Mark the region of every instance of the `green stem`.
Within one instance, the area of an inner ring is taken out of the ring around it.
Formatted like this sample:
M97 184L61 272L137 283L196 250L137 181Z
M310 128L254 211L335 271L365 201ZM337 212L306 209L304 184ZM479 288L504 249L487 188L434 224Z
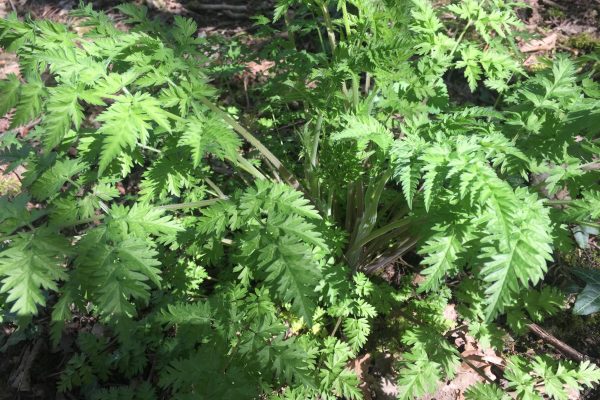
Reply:
M321 202L319 177L316 172L318 162L318 151L321 133L321 128L323 120L323 115L319 113L314 130L312 141L308 143L310 146L308 160L306 171L306 175L309 187L312 197L318 201L321 208L322 206Z
M276 171L280 173L284 180L296 189L302 188L299 182L295 177L268 148L264 146L261 142L227 113L219 108L215 104L205 97L200 97L200 102L217 114L241 136L259 151L263 155Z
M331 49L332 59L334 54L337 47L335 33L330 14L327 7L326 1L319 1L319 3L323 17L326 30L329 42ZM348 97L348 90L346 84L346 82L342 82L342 90L345 96Z
M556 200L546 199L545 201L544 199L544 204L551 205L569 205L574 201L572 200Z
M65 224L59 224L60 229L64 228L67 228L79 225L81 225L94 222L99 222L105 218L107 214L103 214L84 219L78 220L74 222Z
M359 246L363 246L372 241L380 237L393 230L405 227L410 224L410 220L407 218L403 218L403 219L395 221L384 226L380 228L373 232L358 243Z
M288 34L288 38L293 49L296 49L295 35L292 29L290 29L290 21L289 16L287 10L284 14L284 21Z
M331 49L332 56L337 46L334 30L333 23L332 25L331 17L329 12L325 1L319 1L319 3L324 20L326 30Z
M209 206L220 201L228 199L225 197L223 198L216 198L198 201L194 202L180 203L158 206L155 208L166 210L175 210L191 208L200 208L204 207Z
M576 224L582 225L586 226L600 229L600 223L589 222L585 221L576 221Z
M14 239L18 237L18 234L13 234L15 235L3 236L5 237L0 237L0 243L6 241Z
M350 22L349 19L347 9L346 1L342 1L342 8L343 20L346 32L346 40L348 40L351 34Z
M358 112L360 99L359 92L359 80L358 75L354 74L353 73L352 80L352 97L354 109Z
M215 191L218 196L222 198L226 198L227 197L221 190L210 178L206 177L205 180L210 187Z
M238 166L259 180L264 180L267 178L259 170L246 159L242 156L238 154L236 157L237 163L238 161Z
M449 57L451 61L454 54L457 50L467 31L470 27L472 25L472 21L470 19L467 24L465 26L463 30L459 36L456 43L451 52L449 56Z
M315 129L315 136L313 140L313 145L311 151L311 165L312 167L316 167L317 163L318 149L319 145L321 128L323 120L323 115L319 114Z
M66 181L68 182L77 188L77 189L81 189L81 185L80 185L71 179L69 178L67 178Z
M346 253L346 257L353 268L357 269L362 247L362 243L371 233L377 221L379 203L381 196L386 184L392 175L391 169L381 174L378 179L370 184L364 195L357 199L361 202L360 215L354 230L351 236L351 244Z
M158 154L162 154L162 151L153 147L149 146L143 144L138 142L137 145L139 147L146 150L154 152Z

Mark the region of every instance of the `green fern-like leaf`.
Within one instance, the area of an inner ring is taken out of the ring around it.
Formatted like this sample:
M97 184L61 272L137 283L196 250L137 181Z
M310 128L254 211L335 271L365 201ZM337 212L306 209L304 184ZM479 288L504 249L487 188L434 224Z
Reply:
M508 400L510 397L499 387L495 385L491 384L485 384L478 382L470 387L465 391L465 398L468 400Z
M90 232L81 243L79 250L81 254L77 261L78 271L90 287L89 291L97 300L100 312L105 315L132 316L136 314L135 307L131 300L147 301L150 296L150 287L146 281L152 280L156 285L160 285L159 268L155 268L161 264L156 259L157 252L144 240L134 238L124 239L114 244L107 241L105 229L99 228Z
M152 126L151 122L155 122L165 130L170 130L170 126L167 113L161 109L159 101L146 93L119 96L113 104L104 112L98 116L97 121L104 123L97 132L102 135L102 150L99 161L99 174L103 172L115 158L124 152L133 150L138 142L143 145L147 144Z
M46 305L46 297L43 290L58 291L58 280L65 280L67 276L61 263L65 255L70 253L68 242L60 236L46 230L41 230L35 233L21 234L7 250L0 252L0 277L2 277L0 293L8 293L7 302L13 303L11 311L21 315L32 315L37 313L37 307Z
M292 303L292 310L302 317L310 326L312 322L312 317L316 306L314 289L320 278L320 271L306 252L307 247L295 239L284 237L274 243L266 244L260 251L259 264L266 274L265 281L272 284L281 299Z
M346 128L340 132L336 133L331 136L331 141L339 141L353 139L357 144L358 151L364 151L370 142L375 144L385 152L392 144L392 134L378 121L375 118L367 116L357 116L353 115L346 117Z
M361 349L366 342L369 335L371 331L370 324L366 318L345 318L343 325L343 330L348 339L348 341L352 350L355 354Z
M523 287L528 287L530 281L534 286L544 275L547 268L546 261L551 259L552 251L550 247L551 239L549 231L549 222L547 212L535 195L530 195L523 191L519 191L518 196L523 202L523 209L513 211L517 214L510 224L508 236L500 239L498 247L485 247L483 258L488 260L481 272L484 280L491 285L486 289L487 301L487 315L489 319L503 310L504 306L509 302L512 294L516 293ZM499 234L503 234L504 227Z
M397 400L413 400L419 397L433 392L441 378L439 372L439 367L436 363L429 360L425 354L418 352L414 353L405 353L403 366L399 372Z
M241 215L248 217L257 215L261 208L272 209L285 213L294 213L307 218L314 219L322 219L319 214L306 198L303 197L302 193L284 184L274 184L267 181L256 181L256 188L248 189L241 198Z
M0 99L0 117L6 115L17 103L21 85L17 76L13 74L9 74L5 80L0 81L0 93L2 93L2 97Z
M207 152L215 155L221 159L235 160L238 149L241 143L239 138L231 129L218 119L214 118L204 118L194 117L188 121L186 130L179 141L179 146L187 146L191 148L192 156L192 160L195 167L199 166L203 157Z
M455 273L457 269L455 263L458 258L459 254L463 249L459 239L455 233L448 236L442 235L437 235L432 238L420 249L420 253L427 254L422 263L427 266L421 273L427 278L419 287L419 291L428 291L437 289L444 278L450 273Z
M31 193L39 201L45 200L58 193L65 183L72 177L82 171L87 166L79 162L78 160L67 159L58 161L38 178L31 187Z
M10 127L13 128L24 125L40 115L42 108L42 98L46 91L42 81L36 78L32 78L26 83L21 86L19 100L17 104L15 113L12 118Z
M147 238L149 234L154 236L162 243L172 243L175 239L175 235L184 229L170 216L165 214L165 210L147 205L136 203L130 208L119 205L113 206L110 211L111 221L110 223L121 228L121 232L124 238L130 235L140 238Z
M46 149L50 149L58 145L68 131L72 123L77 130L79 126L83 118L83 109L78 100L78 90L75 86L62 85L55 88L49 89L49 97L46 106L46 113L43 124L45 129L44 142Z

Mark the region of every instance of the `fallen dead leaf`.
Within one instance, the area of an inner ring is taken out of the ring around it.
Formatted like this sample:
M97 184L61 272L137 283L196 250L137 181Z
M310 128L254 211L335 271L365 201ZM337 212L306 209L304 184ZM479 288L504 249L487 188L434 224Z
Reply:
M371 354L367 353L355 359L351 362L353 370L358 377L360 382L361 382L359 386L363 394L363 398L366 400L371 400L371 396L370 394L369 387L372 383L372 377L368 373L371 358Z
M537 52L544 51L549 51L553 50L556 46L558 35L555 33L551 33L551 34L542 39L535 39L520 45L520 50L525 53Z
M458 317L458 313L457 313L455 304L447 304L444 310L443 315L446 319L455 323L456 323Z
M412 283L413 285L417 286L424 282L426 279L426 277L420 274L416 274L413 276Z
M255 79L260 76L267 76L269 69L275 66L275 62L267 60L263 60L259 62L261 63L257 63L253 61L246 63L246 70L250 77Z

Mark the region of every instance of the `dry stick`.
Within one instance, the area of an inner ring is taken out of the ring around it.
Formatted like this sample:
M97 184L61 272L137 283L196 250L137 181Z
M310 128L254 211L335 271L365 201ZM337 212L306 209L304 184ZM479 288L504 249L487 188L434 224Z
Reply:
M600 168L600 162L589 162L591 163L584 164L580 166L583 171L588 171L599 170Z
M551 0L540 0L544 3L553 7L555 7L559 9L564 11L568 9L566 7L555 2Z
M586 356L576 350L570 346L558 339L554 336L540 327L540 326L534 323L532 323L527 325L528 329L537 336L547 343L550 344L558 350L564 355L573 360L581 362L586 359Z
M481 368L476 366L467 359L461 355L459 355L462 361L472 369L489 383L493 385L497 386L497 383L488 376L485 373Z
M33 363L38 355L43 343L41 339L38 339L34 344L26 350L17 369L13 372L9 378L9 382L12 387L20 391L26 391L30 390L30 374Z
M9 4L10 4L13 11L13 12L17 13L17 10L12 0L9 0Z
M247 11L247 6L243 5L218 4L195 4L194 3L193 8L205 10L214 10L218 11L223 10L243 12Z

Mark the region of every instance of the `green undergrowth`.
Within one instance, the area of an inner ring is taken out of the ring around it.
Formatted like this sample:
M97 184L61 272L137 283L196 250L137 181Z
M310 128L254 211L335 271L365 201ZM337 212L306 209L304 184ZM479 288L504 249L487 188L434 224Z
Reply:
M436 7L428 1L283 1L277 2L272 19L256 18L257 37L274 39L256 49L232 43L223 59L224 39L198 37L196 22L176 15L168 26L152 18L145 8L126 4L118 8L128 29L120 30L109 16L84 5L72 11L68 24L10 16L0 21L0 46L18 56L21 73L0 81L0 115L10 115L10 129L0 137L0 161L9 172L23 166L20 191L0 196L0 320L9 332L0 337L1 351L32 340L43 340L64 360L53 374L56 392L83 399L362 399L365 395L351 362L371 349L376 337L392 336L385 349L394 355L399 399L418 399L455 375L463 359L447 333L460 328L484 346L502 351L505 334L525 335L528 324L567 312L565 292L550 283L556 254L596 239L599 215L597 126L600 122L600 87L589 64L559 54L537 73L526 72L515 38L522 26L515 12L519 5L502 1L463 1ZM594 363L554 359L543 353L511 356L500 380L476 385L465 393L466 399L568 399L568 393L583 391L600 381L600 370ZM247 60L274 61L267 73L248 86L231 83ZM591 314L600 306L593 285L581 289L574 311ZM393 284L383 279L386 267L412 259ZM559 272L576 283L583 272L569 268ZM19 136L16 129L24 124L36 125L25 137ZM90 321L90 329L76 329L80 320ZM448 319L447 308L455 307L459 316ZM454 82L471 97L458 95Z

